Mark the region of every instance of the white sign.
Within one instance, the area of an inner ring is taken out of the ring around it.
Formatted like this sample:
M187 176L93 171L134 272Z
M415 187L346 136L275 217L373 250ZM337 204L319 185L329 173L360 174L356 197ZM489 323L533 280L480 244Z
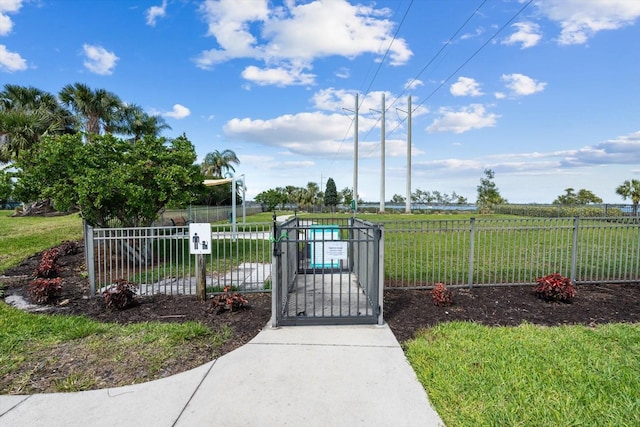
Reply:
M347 241L332 241L330 242L324 242L323 248L325 260L348 260L347 249Z
M191 223L189 226L189 246L190 254L211 254L211 225L208 223Z

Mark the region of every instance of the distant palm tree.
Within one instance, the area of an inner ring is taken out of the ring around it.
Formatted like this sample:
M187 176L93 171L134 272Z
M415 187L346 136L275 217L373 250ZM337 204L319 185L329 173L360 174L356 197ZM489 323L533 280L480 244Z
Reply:
M231 171L236 172L232 164L239 165L240 161L234 151L227 149L221 152L217 150L206 155L202 164L201 165L201 171L205 176L217 178L223 177L223 173Z
M148 114L139 106L133 104L129 105L124 105L116 112L112 132L119 133L125 135L132 136L132 141L137 142L145 136L150 136L159 137L163 130L171 128L164 120L161 116Z
M634 179L630 180L625 180L623 184L616 188L616 193L621 196L625 201L628 197L632 200L633 208L633 215L636 216L638 215L638 206L640 203L640 180Z
M308 182L307 187L301 192L300 197L300 201L302 205L307 206L312 206L316 204L320 190L318 185L314 182Z
M64 105L76 112L84 121L84 130L89 134L100 134L103 129L107 132L111 132L115 125L116 113L122 105L122 103L118 96L103 89L92 90L89 86L79 83L66 85L59 93L59 98Z

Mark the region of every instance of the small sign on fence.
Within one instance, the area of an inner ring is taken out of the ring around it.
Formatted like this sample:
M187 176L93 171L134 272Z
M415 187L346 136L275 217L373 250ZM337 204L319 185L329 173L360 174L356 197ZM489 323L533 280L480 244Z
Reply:
M190 254L211 254L211 225L208 223L191 223L189 226L189 244Z

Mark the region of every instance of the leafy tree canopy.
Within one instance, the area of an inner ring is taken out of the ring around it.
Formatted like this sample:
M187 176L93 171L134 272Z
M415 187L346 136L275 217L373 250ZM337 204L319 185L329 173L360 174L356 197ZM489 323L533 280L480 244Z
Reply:
M288 201L287 194L276 189L270 189L260 193L255 197L255 201L264 205L267 211L271 211L275 209L279 204L283 204Z
M576 195L573 188L567 188L564 195L558 196L553 202L553 204L568 205L585 205L591 203L602 203L602 199L589 190L584 189L580 189Z
M479 187L477 185L477 205L483 209L491 209L492 206L500 204L506 203L506 199L502 197L494 181L495 175L494 171L490 169L484 169L484 178L481 178Z
M640 203L640 180L634 179L630 180L625 180L624 183L616 188L616 193L621 196L624 200L631 199L633 206L633 214L638 216L638 206Z
M148 135L134 144L109 135L93 137L91 144L84 144L80 134L43 138L38 150L34 150L30 156L25 156L16 164L21 170L16 188L16 197L24 201L51 199L57 210L66 210L77 206L87 223L95 226L108 227L110 221L116 220L123 226L149 226L166 206L188 204L201 189L203 177L195 164L196 154L193 145L184 135L170 141Z

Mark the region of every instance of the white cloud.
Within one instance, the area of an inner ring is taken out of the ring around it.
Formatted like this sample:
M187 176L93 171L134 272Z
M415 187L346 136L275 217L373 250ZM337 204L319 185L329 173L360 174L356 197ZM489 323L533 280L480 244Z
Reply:
M505 82L505 86L510 90L512 95L517 96L522 96L531 95L535 93L543 91L547 83L543 82L538 82L530 77L519 73L512 73L514 74L502 75L501 80Z
M540 28L538 24L530 22L519 22L512 25L517 31L502 41L502 44L508 45L512 45L517 43L521 43L521 49L529 48L538 44L542 37L540 34Z
M350 119L341 114L326 114L318 112L311 113L301 113L293 115L285 115L268 120L253 120L249 118L240 119L236 118L227 122L223 129L226 137L235 140L248 141L269 146L285 148L294 153L309 155L323 155L337 153L340 149L340 142L349 123Z
M385 18L391 14L391 10L351 4L345 0L322 1L318 0L298 4L289 0L282 6L270 8L268 0L206 0L200 9L208 24L208 35L215 37L218 47L202 52L195 60L197 67L208 69L220 63L237 58L249 58L265 63L268 70L293 70L310 69L315 59L332 56L341 56L353 58L366 53L374 54L380 59L389 47L388 57L391 65L405 64L413 54L403 38L393 38L394 23ZM262 79L263 84L299 84L299 80L277 79ZM251 76L259 67L254 67L244 74ZM305 78L315 76L311 74L304 74Z
M335 74L336 77L344 79L349 78L351 74L349 69L345 67L342 67L336 71Z
M450 93L455 96L479 96L483 95L480 89L480 85L475 79L462 76L458 78L457 82L453 83L450 88Z
M498 115L485 111L484 105L478 104L472 104L457 111L442 107L439 111L441 117L434 120L431 125L426 129L430 132L444 132L463 133L469 130L495 126Z
M505 93L501 92L495 92L494 95L496 99L504 99L508 96Z
M614 164L624 164L635 165L640 163L640 131L628 135L619 137L579 149L568 153L563 157L563 166L584 166Z
M404 89L416 89L417 87L424 86L424 82L418 79L412 79L408 81L407 81L404 86Z
M18 53L7 50L6 45L0 45L0 70L7 71L7 72L22 71L27 69L27 65L25 60Z
M542 13L550 19L559 23L562 29L557 42L562 45L584 44L599 31L619 29L624 26L633 24L640 15L640 1L634 0L540 0L534 3Z
M13 27L13 22L7 13L17 13L22 6L22 0L0 0L0 36L8 35L12 31Z
M261 86L270 85L282 86L299 85L308 85L313 84L316 75L302 72L302 69L293 69L284 67L268 68L262 69L255 66L247 66L242 73L242 77L247 80Z
M177 119L182 119L190 115L191 114L190 110L186 107L180 104L175 104L172 111L163 113L162 114L163 117L167 117Z
M157 18L160 18L166 16L167 0L163 0L162 4L159 6L153 6L146 10L146 21L147 25L151 26L155 26Z
M100 75L111 75L113 72L117 62L119 59L114 52L111 52L100 46L94 45L84 44L83 49L86 59L83 64L90 71Z
M474 33L467 33L463 34L460 38L462 40L470 39L473 38L478 37L484 33L485 31L486 30L482 27L478 27Z

